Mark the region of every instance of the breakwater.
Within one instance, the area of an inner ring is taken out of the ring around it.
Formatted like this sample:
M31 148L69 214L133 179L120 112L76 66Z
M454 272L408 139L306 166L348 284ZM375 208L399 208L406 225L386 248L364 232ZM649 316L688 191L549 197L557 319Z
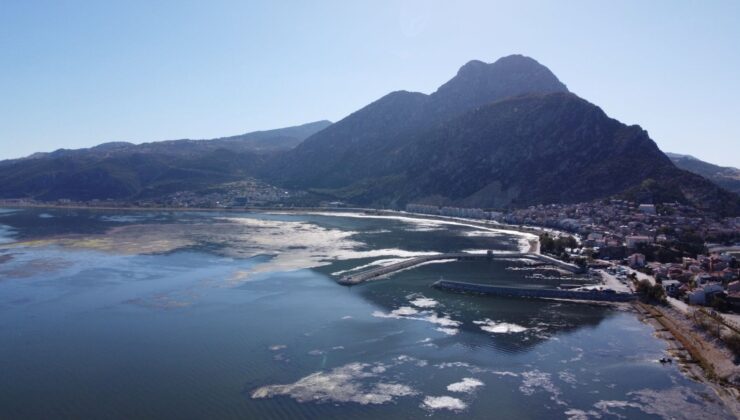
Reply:
M463 282L444 280L439 280L432 285L436 288L456 292L481 294L506 297L527 298L562 299L596 301L625 302L631 301L636 299L635 294L625 293L619 293L612 291L598 291L600 290L586 291L568 290L507 287Z
M553 265L572 272L579 272L582 268L574 264L567 263L545 255L532 253L508 252L502 252L494 253L489 251L485 254L459 253L445 253L415 257L408 260L386 266L378 267L346 275L341 277L337 280L339 284L348 285L356 285L372 279L378 278L425 263L435 261L452 259L460 261L470 261L491 260L501 258L525 258L535 260L549 265Z

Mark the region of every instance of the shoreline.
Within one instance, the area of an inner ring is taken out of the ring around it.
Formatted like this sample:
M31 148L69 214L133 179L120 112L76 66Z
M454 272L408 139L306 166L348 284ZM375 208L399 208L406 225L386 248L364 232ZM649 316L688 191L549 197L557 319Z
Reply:
M714 391L717 397L733 415L740 419L740 388L727 380L726 371L724 376L718 372L723 368L719 365L728 363L726 356L711 342L707 340L685 325L685 320L678 319L677 314L673 314L670 309L637 301L631 305L642 322L654 328L656 338L663 340L668 346L667 351L670 356L676 359L686 377L706 385Z
M667 352L680 361L682 375L688 378L705 384L710 387L731 413L740 418L740 388L736 385L721 382L721 375L716 374L717 355L701 351L691 342L697 342L702 349L712 345L699 335L682 327L682 323L673 318L677 315L658 307L634 302L631 306L634 310L638 319L653 327L656 338L667 343ZM0 208L35 208L39 209L72 210L126 211L139 212L207 212L297 214L318 214L325 213L337 216L354 212L354 217L403 218L422 220L433 220L455 224L462 224L519 235L529 243L530 253L534 247L539 254L539 239L535 229L498 223L489 221L434 215L427 215L398 211L363 208L254 208L232 209L208 208L159 208L137 207L104 207L49 205L10 205L0 204ZM690 355L690 358L675 356L683 352ZM543 228L539 232L550 231ZM598 302L607 305L611 303Z
M254 213L284 213L288 214L333 213L338 215L344 213L364 213L368 216L387 217L404 217L412 219L431 220L464 224L482 228L490 229L523 236L527 240L529 249L524 252L540 253L539 240L539 233L546 232L567 233L551 229L512 225L480 219L470 219L448 216L420 214L394 210L354 207L328 207L292 207L288 208L278 207L269 207L221 208L197 208L191 207L187 208L173 207L139 207L64 205L42 204L9 204L0 202L0 208L29 208L62 210L66 209L73 210L129 211L146 212L205 212ZM537 238L526 238L525 235L531 235Z

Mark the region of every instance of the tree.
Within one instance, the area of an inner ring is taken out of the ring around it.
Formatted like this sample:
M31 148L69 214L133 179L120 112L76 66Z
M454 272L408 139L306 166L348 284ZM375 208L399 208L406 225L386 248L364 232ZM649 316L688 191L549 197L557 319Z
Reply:
M650 303L665 303L666 299L665 292L662 286L658 284L653 285L648 280L642 280L637 283L636 290L638 295L643 302Z
M710 306L720 312L725 312L729 310L730 306L724 295L719 294L715 294L711 299Z

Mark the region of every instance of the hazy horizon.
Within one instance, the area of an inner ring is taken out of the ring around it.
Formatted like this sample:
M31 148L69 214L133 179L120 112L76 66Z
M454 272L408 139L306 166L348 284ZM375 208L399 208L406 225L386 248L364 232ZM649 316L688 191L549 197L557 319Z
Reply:
M686 154L720 165L740 167L740 157L729 152L740 136L738 96L740 92L740 55L733 43L740 33L733 23L740 12L740 3L716 2L710 9L701 4L668 2L600 4L586 2L505 4L477 2L458 4L414 2L287 4L220 2L216 5L187 2L150 4L145 2L108 3L76 2L62 4L40 1L2 4L0 44L7 60L0 69L0 159L15 158L55 149L88 147L111 141L143 142L187 138L212 138L296 125L326 119L335 122L393 90L406 90L430 93L453 76L461 65L474 59L490 62L512 53L530 56L549 68L571 91L602 108L608 115L623 122L642 126L663 151Z

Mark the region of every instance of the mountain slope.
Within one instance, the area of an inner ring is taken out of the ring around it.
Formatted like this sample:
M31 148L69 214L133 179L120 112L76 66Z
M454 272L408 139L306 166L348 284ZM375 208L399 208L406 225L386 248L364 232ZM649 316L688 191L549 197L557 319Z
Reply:
M716 184L720 187L740 195L740 169L731 167L724 167L706 162L691 156L672 153L665 153L676 166L687 171L700 175Z
M430 95L400 91L386 96L309 138L299 146L265 165L262 175L290 187L309 188L361 205L401 206L412 201L445 205L505 208L547 203L586 201L624 193L645 201L675 200L725 214L740 214L740 198L714 186L702 178L676 168L639 126L628 126L608 117L600 108L570 93L547 68L527 57L509 56L490 64L474 61L463 66L454 78Z
M501 58L490 65L476 60L465 64L458 72L456 76L430 95L401 91L391 93L307 139L299 146L268 166L263 174L294 187L304 188L308 187L335 188L350 185L358 179L392 172L385 157L391 155L396 148L408 141L416 134L479 106L508 97L536 93L567 92L567 88L546 68L533 59L518 54Z
M0 197L69 198L75 199L156 197L175 191L200 189L215 184L255 177L290 188L310 190L325 198L335 197L359 205L400 207L409 202L480 207L508 208L539 204L587 201L618 195L642 202L678 201L724 215L740 215L740 197L719 187L700 176L677 168L639 126L627 126L607 116L600 108L570 93L551 71L531 58L513 55L489 64L473 60L462 67L455 76L430 95L399 90L383 97L334 124L319 122L304 126L207 141L184 140L133 145L126 143L109 143L94 148L75 151L64 150L13 161L0 162Z
M252 175L257 167L271 154L290 148L304 140L308 136L330 125L327 120L295 127L250 133L238 136L211 140L180 140L146 143L138 145L123 142L107 143L88 149L66 150L62 149L51 153L38 153L27 158L0 162L0 198L28 197L43 200L66 198L77 200L104 199L126 199L157 196L181 190L197 189L220 183L239 180Z

